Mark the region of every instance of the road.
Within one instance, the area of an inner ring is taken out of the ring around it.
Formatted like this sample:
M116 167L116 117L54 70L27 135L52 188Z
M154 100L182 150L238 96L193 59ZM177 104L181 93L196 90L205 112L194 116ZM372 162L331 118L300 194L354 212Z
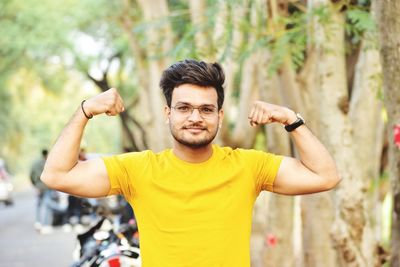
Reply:
M34 190L27 188L14 194L14 205L10 207L6 207L0 204L0 267L41 267L45 266L58 267L68 267L72 262L72 253L75 242L75 232L65 233L60 229L56 229L53 233L45 235L39 234L33 227L35 212L35 206L36 200Z

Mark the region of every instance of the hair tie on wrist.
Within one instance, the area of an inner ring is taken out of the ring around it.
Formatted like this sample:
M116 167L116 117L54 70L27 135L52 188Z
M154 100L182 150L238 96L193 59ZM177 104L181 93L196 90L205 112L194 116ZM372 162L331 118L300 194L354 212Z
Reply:
M86 100L83 100L81 103L81 108L83 113L87 119L89 119L93 118L93 116L91 113L90 116L88 116L84 109L83 105Z

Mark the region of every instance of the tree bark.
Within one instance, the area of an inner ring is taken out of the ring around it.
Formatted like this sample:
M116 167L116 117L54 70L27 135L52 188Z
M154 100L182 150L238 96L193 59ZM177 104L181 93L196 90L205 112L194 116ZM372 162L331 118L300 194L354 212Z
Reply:
M320 138L330 151L335 159L343 180L337 192L335 221L332 232L332 237L334 245L338 252L339 260L342 266L357 266L361 267L374 266L376 262L376 253L365 246L365 242L370 242L369 237L370 232L365 197L365 186L362 168L357 160L357 152L355 146L359 141L355 140L354 131L349 115L349 99L345 69L344 34L344 15L330 8L331 22L327 25L318 25L324 28L324 34L316 44L319 61L318 76L319 95L321 100L319 108L320 112ZM317 262L324 262L322 258ZM331 254L332 258L336 254Z
M240 67L233 55L242 45L244 41L244 33L240 30L240 26L245 16L246 11L244 5L238 5L233 8L229 9L228 4L224 1L220 1L220 9L222 13L217 20L216 31L214 39L221 35L221 29L226 27L227 21L231 19L232 27L232 38L228 54L223 63L225 74L225 96L224 105L225 109L223 126L220 133L220 142L227 145L231 143L231 133L230 126L231 122L237 113L237 109L233 93L235 89L238 85L235 84L235 77L239 74ZM222 55L222 48L217 52L218 56Z
M169 131L165 123L164 107L165 105L159 85L159 81L163 70L167 67L168 60L166 56L167 52L171 50L173 45L173 37L169 22L164 22L162 27L154 27L152 24L147 31L147 66L149 76L139 78L144 79L148 79L148 88L143 88L143 90L148 90L149 96L148 101L148 112L152 115L148 127L147 125L150 148L156 151L160 151L168 146L171 142L168 132ZM139 0L137 1L143 12L145 21L149 22L168 18L169 12L168 5L165 0L150 1Z
M257 129L249 126L248 117L252 104L258 99L260 89L257 78L259 73L260 63L264 60L260 57L264 55L262 51L256 51L243 60L241 68L236 68L232 66L229 66L229 73L227 76L228 80L231 84L227 88L229 93L233 90L234 82L234 76L237 75L241 77L240 81L238 103L226 113L225 122L225 126L227 126L233 121L235 122L232 130L228 131L225 129L222 133L222 139L226 145L227 144L233 147L251 148L254 143ZM236 32L240 27L241 19L247 19L245 15L246 12L245 7L241 6L234 10L231 16L236 29L233 35L233 41L232 49L237 49L246 41L249 45L254 44L256 37L253 32L249 33L246 39L243 38L244 34L243 32ZM256 27L257 14L251 11L257 6L253 5L250 11L250 23ZM227 101L232 107L233 101L229 98L231 97L228 93L227 97ZM227 59L230 65L236 65L231 57ZM236 70L241 72L235 73Z
M378 99L378 91L380 87L380 80L381 68L379 55L379 51L371 41L363 40L361 47L358 60L355 68L353 90L351 99L349 116L354 129L354 139L357 140L357 154L358 166L364 166L360 169L363 180L363 191L368 192L372 184L376 185L373 192L367 193L365 195L367 210L374 211L368 213L367 221L369 222L365 230L363 245L364 249L364 254L373 253L369 255L375 255L374 251L377 251L378 241L380 240L381 230L379 223L382 212L379 197L379 183L381 156L383 144L384 124L382 114L382 101ZM373 258L369 260L377 260Z
M391 266L394 267L400 266L400 151L399 147L394 144L394 127L400 124L400 51L400 2L392 0L383 0L378 2L380 3L379 25L380 31L380 51L382 63L385 104L387 110L388 118L389 160L389 174L391 179L393 199L392 228L391 251Z
M293 238L295 233L294 220L294 197L271 194L264 216L266 216L267 220L263 230L263 239L264 243L263 254L263 266L267 267L282 266L294 266L296 261ZM281 125L273 124L266 127L267 147L269 152L282 155L290 155L291 151L290 140L288 134ZM279 80L275 74L271 79L272 86L265 88L266 92L266 98L271 102L277 104L282 104L282 99L279 93L280 87L278 86ZM275 246L271 241L272 238L276 238L277 242ZM298 220L301 218L295 218Z
M301 227L302 240L301 247L297 249L303 252L303 256L296 262L297 266L317 267L318 266L337 266L336 253L332 246L331 238L329 234L334 216L333 195L330 193L322 193L308 196L301 196L300 200L301 206ZM315 21L310 21L310 28L314 27L314 31L310 31L308 37L310 40L307 52L307 59L301 72L297 75L289 58L285 58L280 70L281 91L287 105L294 110L301 113L306 119L308 127L317 135L319 131L320 104L324 101L319 94L320 86L317 82L318 72L320 62L315 47L316 31L320 34L324 32L324 29L315 27ZM311 15L313 7L317 4L313 1L310 1L308 11Z
M230 142L233 147L253 148L257 128L250 127L248 116L253 103L258 98L259 86L257 82L257 77L259 66L259 54L255 53L245 60L243 67L242 76L242 81L240 85L240 96L238 105L238 109L235 126L233 130Z
M196 29L195 40L196 48L196 52L203 60L208 61L206 62L215 60L214 53L212 53L212 50L214 42L212 35L209 30L207 26L207 20L208 20L206 12L206 4L204 0L190 0L189 3L191 19L193 25Z

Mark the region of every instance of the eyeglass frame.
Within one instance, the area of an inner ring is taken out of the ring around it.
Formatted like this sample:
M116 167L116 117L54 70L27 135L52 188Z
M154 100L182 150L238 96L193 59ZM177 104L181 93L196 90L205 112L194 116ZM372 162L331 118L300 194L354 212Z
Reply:
M211 117L219 112L220 109L217 107L211 104L207 104L198 106L194 106L188 103L178 103L174 106L172 106L169 108L176 110L178 114L188 117L192 115L195 109L197 109L200 116L204 118L206 117L207 118ZM179 111L177 108L178 105L181 105L189 108L186 115L186 112ZM205 114L205 113L201 111L201 108L205 108L214 109L214 111L213 112L209 114Z

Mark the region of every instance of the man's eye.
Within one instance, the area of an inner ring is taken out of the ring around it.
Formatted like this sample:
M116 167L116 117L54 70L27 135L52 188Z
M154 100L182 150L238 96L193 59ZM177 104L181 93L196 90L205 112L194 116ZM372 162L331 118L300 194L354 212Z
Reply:
M185 112L189 111L189 107L187 106L179 106L178 105L177 110L181 112Z
M214 109L209 107L202 107L201 110L202 113L211 114L209 113L214 113Z

